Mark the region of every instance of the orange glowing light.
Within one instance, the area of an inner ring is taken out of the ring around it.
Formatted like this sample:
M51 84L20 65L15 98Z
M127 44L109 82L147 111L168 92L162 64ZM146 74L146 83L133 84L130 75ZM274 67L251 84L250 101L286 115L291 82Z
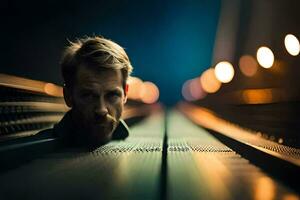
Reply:
M49 95L60 97L64 96L63 95L63 91L62 87L56 85L51 83L46 83L44 86L44 92Z
M231 81L233 79L234 75L234 69L231 63L230 63L226 61L221 61L223 62L219 62L215 67L215 75L218 80L223 83L227 83Z
M130 99L134 99L136 100L140 98L140 94L141 88L143 84L143 81L140 79L136 77L131 77L133 76L129 77L127 82L129 86L128 93L128 98Z
M257 72L258 66L257 62L256 61L252 56L248 55L245 55L241 57L239 61L239 67L241 71L244 75L249 77L253 76Z
M283 196L282 200L299 200L299 197L297 195L293 194L287 194Z
M273 66L274 62L274 55L271 49L267 47L263 46L264 47L260 47L257 51L257 60L260 65L264 68L271 68Z
M142 85L140 92L140 99L145 103L150 104L154 103L158 100L159 96L159 90L155 84L151 82L144 82Z
M274 199L276 191L275 188L274 183L271 178L265 177L260 177L259 179L258 177L255 187L254 199L257 200L270 200Z
M216 78L215 73L213 68L211 68L207 70L201 75L200 80L203 90L208 93L213 93L217 92L220 88L221 86L221 82Z
M249 90L244 90L242 93L242 97L245 102L249 104L256 104L267 103L271 103L273 99L272 90L270 89L247 89Z

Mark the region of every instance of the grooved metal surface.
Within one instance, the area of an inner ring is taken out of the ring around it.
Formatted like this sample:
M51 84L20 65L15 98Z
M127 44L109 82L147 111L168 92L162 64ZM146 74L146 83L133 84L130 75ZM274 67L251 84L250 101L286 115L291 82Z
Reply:
M158 186L160 175L163 135L164 131L163 114L154 114L140 123L131 128L131 134L129 138L123 141L114 141L97 149L92 152L84 152L77 150L71 149L67 152L51 154L39 159L21 166L17 168L0 175L0 199L110 199L114 198L131 199L157 199L159 195L159 188Z
M168 183L167 190L169 199L299 199L299 196L289 189L281 184L273 178L269 176L248 161L216 139L205 130L200 128L187 119L182 115L177 112L173 112L169 115L168 122L168 164Z
M211 111L204 108L186 104L182 104L181 109L194 121L202 126L206 128L222 134L233 139L238 141L238 142L246 144L258 148L263 151L268 151L273 155L281 158L300 166L300 149L284 145L265 139L261 137L253 131L245 129L237 125L223 119L219 117Z

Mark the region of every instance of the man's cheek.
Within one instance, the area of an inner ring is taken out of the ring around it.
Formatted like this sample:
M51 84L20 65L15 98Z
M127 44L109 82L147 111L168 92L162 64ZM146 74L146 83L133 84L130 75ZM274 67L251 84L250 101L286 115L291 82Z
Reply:
M122 103L118 106L117 110L118 116L120 118L122 114L124 105Z
M77 114L81 115L78 117L81 118L82 122L87 123L91 121L91 117L92 111L87 106L83 105L79 105L78 109L79 113Z
M118 105L113 105L115 106L111 108L111 114L116 120L120 120L119 119L122 113L122 105L120 104L116 104Z

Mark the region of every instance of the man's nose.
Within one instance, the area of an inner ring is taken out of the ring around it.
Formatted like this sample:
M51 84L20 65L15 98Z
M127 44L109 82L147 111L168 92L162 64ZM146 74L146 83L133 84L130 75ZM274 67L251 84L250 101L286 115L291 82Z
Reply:
M99 116L104 116L108 114L108 110L106 106L105 101L101 98L100 98L95 109L95 114Z

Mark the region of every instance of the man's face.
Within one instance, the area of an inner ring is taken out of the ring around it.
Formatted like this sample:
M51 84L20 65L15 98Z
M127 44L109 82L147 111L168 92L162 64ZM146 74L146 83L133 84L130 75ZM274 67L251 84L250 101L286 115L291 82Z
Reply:
M75 83L69 94L72 111L72 120L76 127L91 145L99 145L107 142L112 138L112 134L119 122L123 109L124 104L126 101L126 96L124 92L122 81L123 80L121 70L105 69L102 68L95 70L82 66L80 66L77 72Z

